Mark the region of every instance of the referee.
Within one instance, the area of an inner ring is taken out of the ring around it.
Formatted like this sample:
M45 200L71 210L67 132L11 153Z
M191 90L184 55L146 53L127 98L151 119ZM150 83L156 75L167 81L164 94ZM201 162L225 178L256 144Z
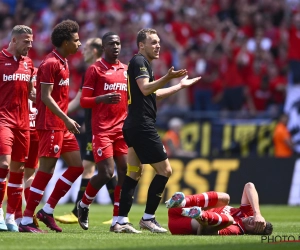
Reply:
M156 174L151 183L148 191L146 207L144 214L139 223L140 228L159 233L164 233L168 231L159 225L155 218L155 213L160 202L163 191L172 171L165 149L159 136L155 128L156 116L156 99L161 99L169 96L184 88L188 87L197 82L202 77L197 77L192 79L188 79L186 68L178 71L174 71L174 66L170 68L165 76L157 80L154 79L154 75L150 64L152 60L159 58L160 46L160 40L155 29L141 29L137 35L137 39L138 53L130 61L128 67L128 115L124 122L123 129L124 138L128 146L128 164L127 175L123 184L120 201L119 214L117 222L114 228L114 232L137 233L141 232L136 230L128 222L128 214L132 206L135 189L141 176L143 169L143 164L149 164L155 169ZM183 77L178 84L167 88L163 88L171 79Z

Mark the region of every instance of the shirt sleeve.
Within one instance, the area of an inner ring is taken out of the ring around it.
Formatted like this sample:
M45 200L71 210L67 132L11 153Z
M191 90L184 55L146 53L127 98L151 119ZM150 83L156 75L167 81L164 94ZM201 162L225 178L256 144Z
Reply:
M40 71L39 74L40 78L39 82L42 84L54 84L55 81L54 80L55 75L56 67L55 63L51 62L46 62L42 64L41 64L38 70Z
M82 91L81 97L80 100L80 104L82 108L92 108L97 105L96 101L96 97L92 97L93 91L93 90L86 88L85 87Z
M140 56L141 57L137 57L134 63L135 63L133 71L134 72L135 80L137 80L139 78L150 78L149 72L146 66L144 59Z
M243 234L241 230L238 225L231 225L223 229L218 231L218 234L221 235L239 235Z
M83 84L82 89L90 89L94 91L95 85L95 84L97 81L97 73L94 66L92 64L87 70L84 77L84 81Z

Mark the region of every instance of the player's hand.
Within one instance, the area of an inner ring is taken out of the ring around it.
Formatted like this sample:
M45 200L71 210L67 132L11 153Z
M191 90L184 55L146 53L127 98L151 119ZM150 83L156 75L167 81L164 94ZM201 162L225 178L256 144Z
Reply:
M254 230L255 233L261 233L263 230L266 224L266 222L264 218L261 214L256 215L254 217L254 221L255 225Z
M65 124L70 133L77 134L81 133L80 132L79 130L80 126L77 122L70 118L68 118L65 122Z
M196 83L197 82L201 79L201 77L197 77L190 79L188 79L188 75L187 75L182 79L181 79L180 83L183 88L189 87L190 86Z
M111 92L113 93L109 93L101 96L101 102L105 103L106 104L116 104L120 102L121 100L121 94L116 92Z
M170 79L177 78L187 75L187 71L186 69L182 69L177 71L174 71L174 67L172 66L168 71L166 75L166 77Z

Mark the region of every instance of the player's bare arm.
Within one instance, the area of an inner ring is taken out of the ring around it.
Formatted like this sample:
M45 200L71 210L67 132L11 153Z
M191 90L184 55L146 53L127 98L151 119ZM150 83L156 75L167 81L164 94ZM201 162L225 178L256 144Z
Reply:
M177 71L174 71L174 67L171 67L168 71L166 75L157 80L150 82L149 83L149 78L145 77L146 78L141 78L137 79L137 83L140 89L144 96L146 96L153 93L157 90L163 87L172 79L182 77L186 75L187 74L187 70L186 69L182 69Z
M262 231L263 228L266 224L266 222L264 218L261 214L259 204L259 199L257 191L253 183L249 182L245 184L241 202L241 204L250 204L253 210L254 216L255 227L254 232L256 233Z
M174 94L182 89L186 88L194 84L200 80L202 78L200 77L193 78L189 80L187 74L179 83L173 86L166 88L158 89L156 92L156 96L158 100L165 98L173 94Z
M61 119L63 120L68 130L72 133L80 133L79 129L77 129L81 127L80 126L77 122L70 118L62 111L54 100L51 95L53 89L53 85L51 84L41 84L41 99L44 104L56 115Z
M80 89L77 93L74 99L70 102L69 101L68 108L68 113L71 113L79 109L80 107L80 97L81 99L82 90Z
M33 82L31 81L29 82L29 86L28 99L29 99L35 103L36 103L36 90L33 85Z

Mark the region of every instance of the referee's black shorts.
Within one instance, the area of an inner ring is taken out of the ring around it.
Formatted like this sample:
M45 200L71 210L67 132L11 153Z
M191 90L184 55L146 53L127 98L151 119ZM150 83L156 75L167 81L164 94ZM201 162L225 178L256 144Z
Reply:
M149 124L143 124L136 127L131 128L123 129L123 133L125 141L128 147L133 147L138 157L142 164L146 164L157 163L165 160L167 157L166 151L160 138L154 126Z
M86 145L84 153L82 158L85 160L89 161L94 162L94 159L92 147L92 132L86 132Z

